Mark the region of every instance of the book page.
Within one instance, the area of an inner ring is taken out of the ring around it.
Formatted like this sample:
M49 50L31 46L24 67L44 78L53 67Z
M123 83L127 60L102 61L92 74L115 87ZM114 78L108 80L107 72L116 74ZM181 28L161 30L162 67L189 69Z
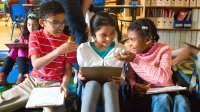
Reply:
M49 106L60 106L64 104L64 94L62 93L60 93L60 87L51 87L49 88L34 88L32 92L31 91L31 95L26 105L26 108L35 108Z
M153 94L160 93L170 92L174 92L178 91L176 92L180 91L187 90L187 87L177 86L170 86L168 87L163 87L155 88L151 88L148 90L147 90L146 94Z

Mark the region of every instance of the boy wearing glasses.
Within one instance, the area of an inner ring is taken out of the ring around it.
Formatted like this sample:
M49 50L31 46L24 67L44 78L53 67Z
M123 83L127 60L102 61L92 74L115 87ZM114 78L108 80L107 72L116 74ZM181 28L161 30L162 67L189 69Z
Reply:
M29 57L31 57L33 68L31 74L27 77L25 81L11 89L0 94L0 108L1 112L8 112L16 110L25 106L27 102L31 92L33 88L38 87L43 87L60 86L61 92L64 92L66 98L68 92L67 85L70 79L72 71L72 64L76 62L76 56L66 57L65 54L76 50L78 45L73 43L67 43L68 37L63 34L63 30L65 25L65 13L63 8L60 3L54 1L50 1L42 4L40 8L40 18L39 22L43 29L32 33L29 38ZM57 107L44 107L44 112L64 112L64 105Z

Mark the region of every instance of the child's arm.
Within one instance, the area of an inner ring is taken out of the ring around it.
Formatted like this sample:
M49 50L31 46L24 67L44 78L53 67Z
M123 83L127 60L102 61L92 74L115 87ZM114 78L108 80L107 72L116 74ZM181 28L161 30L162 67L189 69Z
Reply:
M186 46L182 48L178 49L172 51L172 56L175 57L172 62L173 65L175 65L186 59L188 59L195 56L199 53L200 49L199 48L192 45L186 43Z
M52 61L59 55L61 54L65 54L67 52L75 51L77 49L78 45L73 43L65 43L63 44L59 47L54 50L46 55L42 57L41 58L39 54L31 55L31 59L33 67L37 70L41 69L42 68L47 65Z
M62 92L64 92L66 98L68 91L67 86L71 77L72 71L72 65L67 63L65 65L65 69L64 74L62 80L61 87L60 85L61 91Z
M136 79L136 74L130 65L129 64L128 68L129 66L127 76L130 82L131 88L131 92L139 96L143 96L147 93L146 92L149 88L150 87L145 84L141 84L136 82L135 77Z

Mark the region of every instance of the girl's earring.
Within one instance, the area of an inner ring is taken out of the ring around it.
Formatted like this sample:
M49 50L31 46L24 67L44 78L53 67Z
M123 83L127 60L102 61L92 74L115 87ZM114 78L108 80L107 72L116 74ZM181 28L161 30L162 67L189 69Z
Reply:
M92 42L95 42L96 41L96 37L94 36L92 36Z

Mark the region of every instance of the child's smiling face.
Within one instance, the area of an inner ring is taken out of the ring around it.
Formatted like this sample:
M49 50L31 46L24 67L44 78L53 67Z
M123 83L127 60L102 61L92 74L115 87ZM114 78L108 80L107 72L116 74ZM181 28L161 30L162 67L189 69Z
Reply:
M112 42L115 38L116 36L115 27L108 25L107 26L103 26L95 33L96 39L95 43L99 44L97 45L99 46L103 49L105 49L109 47Z
M62 35L64 27L65 27L66 23L65 19L65 15L64 13L60 13L62 14L51 15L46 18L42 20L43 25L42 26L44 27L44 31L49 35L54 35L52 36L58 37Z
M129 30L127 35L129 40L129 43L130 51L137 54L138 53L142 53L149 49L152 45L153 42L150 38L146 37L142 37L142 36L138 34L139 33L135 31L131 31Z

